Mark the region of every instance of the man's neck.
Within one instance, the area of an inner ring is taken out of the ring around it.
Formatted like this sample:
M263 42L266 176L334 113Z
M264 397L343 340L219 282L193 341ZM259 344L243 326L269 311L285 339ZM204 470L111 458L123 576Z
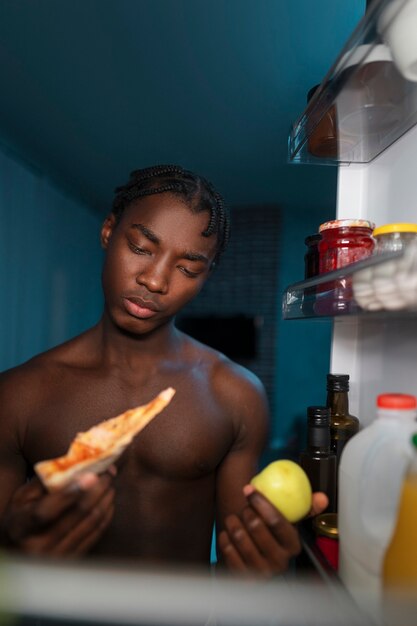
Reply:
M105 312L96 328L100 344L103 360L110 364L118 364L128 366L133 369L137 366L142 369L145 363L152 364L168 358L173 358L178 350L179 342L178 333L173 320L149 333L141 335L135 335L126 332L116 326Z

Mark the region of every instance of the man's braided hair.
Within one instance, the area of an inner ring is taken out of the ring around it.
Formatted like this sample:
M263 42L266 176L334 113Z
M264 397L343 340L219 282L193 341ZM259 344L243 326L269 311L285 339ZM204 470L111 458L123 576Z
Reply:
M221 195L216 191L211 183L204 178L176 165L159 165L131 172L128 183L115 189L115 196L111 210L118 220L126 207L139 198L150 195L161 193L170 193L181 196L192 211L196 213L207 211L209 214L208 227L201 233L205 238L215 234L217 238L217 246L213 266L217 263L228 242L230 235L230 217Z

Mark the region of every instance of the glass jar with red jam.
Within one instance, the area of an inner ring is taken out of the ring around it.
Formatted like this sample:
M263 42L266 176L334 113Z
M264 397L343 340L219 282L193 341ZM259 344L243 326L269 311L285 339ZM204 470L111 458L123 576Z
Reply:
M319 244L319 268L320 274L340 268L369 256L373 253L375 242L372 234L375 226L371 221L356 219L332 220L323 224L318 228L322 238Z
M375 243L372 233L375 226L372 222L360 219L332 220L321 225L319 229L322 238L319 244L319 273L321 274L336 270L370 256L374 250ZM320 314L352 313L357 307L354 301L352 292L351 277L342 277L342 278L320 285L320 296L315 305L315 313Z

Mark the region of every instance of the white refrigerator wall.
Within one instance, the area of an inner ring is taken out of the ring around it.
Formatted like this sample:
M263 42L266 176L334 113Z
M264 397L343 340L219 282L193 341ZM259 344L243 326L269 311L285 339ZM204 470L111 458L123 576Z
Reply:
M350 407L352 413L358 416L363 426L369 424L375 416L375 401L378 394L385 392L399 392L417 394L417 318L399 314L384 319L348 318L335 319L333 333L331 360L331 373L349 373L351 377ZM340 167L338 177L337 218L365 218L379 225L394 222L417 222L417 127L416 126L369 164L352 164Z

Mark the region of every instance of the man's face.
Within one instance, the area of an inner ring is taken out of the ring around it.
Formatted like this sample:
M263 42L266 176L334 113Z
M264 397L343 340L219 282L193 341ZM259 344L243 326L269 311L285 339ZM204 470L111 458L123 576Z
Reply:
M180 198L167 192L144 197L134 202L125 209L117 225L112 215L107 218L102 229L102 245L107 250L103 271L103 287L107 312L115 324L126 331L136 334L146 333L164 324L198 294L208 276L216 250L216 236L204 237L200 234L207 228L209 217L208 211L194 214Z

